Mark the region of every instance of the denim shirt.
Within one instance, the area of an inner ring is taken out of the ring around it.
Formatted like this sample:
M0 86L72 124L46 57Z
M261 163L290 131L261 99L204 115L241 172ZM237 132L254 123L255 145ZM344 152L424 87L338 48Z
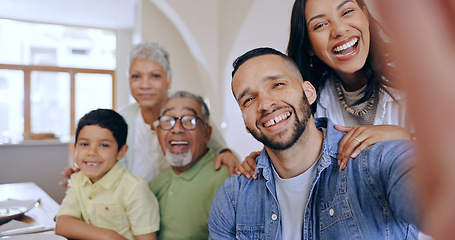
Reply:
M417 224L418 217L415 204L413 200L412 186L414 174L414 152L412 142L403 140L378 143L367 148L355 159L349 159L348 167L340 172L337 163L337 155L338 145L344 133L335 130L331 121L326 118L320 118L314 120L318 128L327 128L319 161L317 171L311 185L302 228L304 239L417 239L418 231L413 224ZM260 170L257 180L248 179L244 176L235 175L225 180L219 189L212 203L208 224L211 239L282 239L281 226L281 218L270 160L264 148L261 154L256 160L258 165L255 171Z

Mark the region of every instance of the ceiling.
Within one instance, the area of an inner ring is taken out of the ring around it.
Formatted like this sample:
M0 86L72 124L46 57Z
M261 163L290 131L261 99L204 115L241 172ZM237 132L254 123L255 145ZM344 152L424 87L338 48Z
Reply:
M81 26L88 26L113 29L124 29L133 28L135 17L135 7L138 0L0 0L0 18L5 18L47 23L54 23Z

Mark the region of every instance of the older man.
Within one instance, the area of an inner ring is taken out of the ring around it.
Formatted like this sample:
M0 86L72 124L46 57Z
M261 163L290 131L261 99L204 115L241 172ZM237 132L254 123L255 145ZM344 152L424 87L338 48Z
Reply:
M171 166L160 173L150 184L150 188L158 199L160 207L161 223L158 239L208 239L207 221L212 200L217 190L224 180L229 176L227 167L223 166L219 171L215 171L213 167L215 156L212 150L206 147L211 135L212 128L209 124L209 111L202 98L187 92L177 92L165 102L157 122L157 131L159 142L167 160Z
M346 169L340 171L337 162L337 151L339 142L345 134L336 130L333 123L327 118L313 119L310 106L316 99L316 91L310 83L303 80L295 63L287 56L278 51L268 48L259 48L248 52L237 59L234 63L232 89L243 116L246 128L256 139L264 144L264 148L257 160L258 179L254 180L235 175L224 182L213 201L209 222L210 239L416 239L418 232L414 225L418 220L412 189L413 165L413 147L411 141L391 141L378 143L367 148L355 159L350 160Z
M157 43L144 42L136 45L131 51L130 57L129 79L131 94L137 102L124 107L118 111L125 119L128 124L130 130L128 134L127 142L129 149L120 163L134 174L142 177L149 182L165 168L169 166L161 153L153 123L157 118L164 103L168 96L168 90L171 86L172 80L172 76L171 65L168 52ZM234 154L228 149L221 133L216 126L213 129L213 136L208 144L217 156L217 163L213 165L217 170L222 163L229 166L233 175L235 166L239 163Z

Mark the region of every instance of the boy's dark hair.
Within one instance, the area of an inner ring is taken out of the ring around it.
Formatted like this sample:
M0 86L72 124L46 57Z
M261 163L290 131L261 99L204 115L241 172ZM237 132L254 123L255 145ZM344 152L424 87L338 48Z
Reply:
M118 152L126 143L128 128L127 124L122 116L116 112L112 110L108 109L97 109L91 111L83 116L79 121L76 131L75 142L77 142L78 136L83 127L91 125L97 125L103 128L107 129L111 131L118 145Z

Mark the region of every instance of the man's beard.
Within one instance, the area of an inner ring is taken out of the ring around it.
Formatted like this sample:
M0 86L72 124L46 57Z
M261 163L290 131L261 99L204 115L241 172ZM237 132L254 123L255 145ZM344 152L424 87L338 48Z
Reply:
M259 131L251 131L251 129L247 128L254 138L262 143L267 147L274 150L285 150L293 146L299 139L305 130L308 121L311 115L311 112L308 101L304 95L300 105L300 109L303 115L301 120L294 109L295 120L294 129L290 130L294 133L287 139L282 139L284 133L280 133L275 139L268 138L258 127Z
M176 167L182 167L187 165L191 162L192 158L192 154L191 150L188 149L187 151L180 153L173 153L168 149L166 149L166 153L165 156L170 165Z

